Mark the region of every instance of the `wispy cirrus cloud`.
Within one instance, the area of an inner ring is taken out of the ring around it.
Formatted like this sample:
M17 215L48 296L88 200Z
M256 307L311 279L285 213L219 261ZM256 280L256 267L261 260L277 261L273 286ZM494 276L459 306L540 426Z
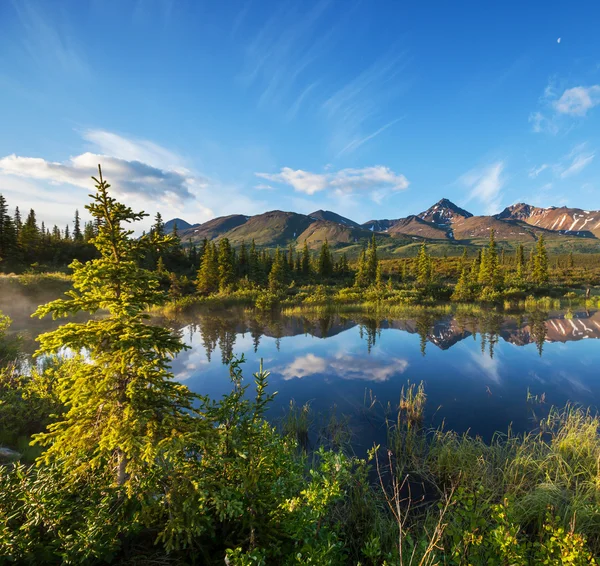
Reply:
M333 0L322 0L305 11L306 4L298 3L280 3L263 26L247 43L244 50L244 65L240 77L243 84L260 88L259 104L263 106L270 105L289 105L288 115L292 117L296 115L314 87L303 86L302 82L307 71L323 54L334 33L332 26L326 26L324 21ZM294 102L289 104L290 97L294 97ZM294 94L299 91L302 93L299 97Z
M399 77L408 65L409 60L405 51L381 57L336 90L322 103L321 108L330 123L332 131L330 144L337 156L353 151L398 122L400 117L383 124L382 116L391 104L408 86L410 82Z
M243 69L239 76L244 85L258 89L258 105L264 107L279 106L288 122L310 109L320 121L326 119L330 150L337 157L354 151L398 122L398 118L390 121L387 105L406 89L407 81L399 81L398 76L409 62L406 54L395 49L341 78L330 72L323 76L323 62L338 60L337 44L343 35L344 22L350 19L359 2L342 3L335 0L321 0L308 9L301 3L281 3L262 27L245 45Z
M533 168L529 170L528 176L533 179L538 177L543 171L547 170L547 169L551 166L545 163L541 165Z
M87 129L82 132L83 139L91 143L94 151L98 153L116 157L128 161L137 161L168 170L186 170L185 160L178 154L151 141L137 138L126 137L116 133L100 129Z
M467 198L467 202L473 199L477 200L482 203L486 214L491 215L500 211L502 198L501 191L505 183L503 172L506 164L502 161L498 161L486 166L472 169L460 177L457 182L469 190L469 194Z
M595 156L595 152L588 149L587 143L583 143L577 145L557 163L553 167L554 174L562 179L576 175L585 169L593 160Z
M45 72L58 70L63 73L77 76L81 78L89 78L92 74L91 69L84 55L84 47L75 41L75 34L69 23L67 16L68 12L57 7L57 9L42 9L43 4L33 2L29 0L12 1L13 7L17 15L23 31L20 48L30 57L39 68Z
M529 172L529 177L533 179L537 178L542 172L547 171L546 177L549 174L558 180L570 178L580 173L591 164L595 157L596 152L589 149L587 142L583 142L574 146L570 151L554 163L545 163L537 167L533 167ZM548 182L544 187L548 190L552 185Z
M388 167L379 165L360 169L352 168L342 169L336 172L328 171L324 173L315 173L298 169L298 171L285 166L280 172L275 174L265 173L256 173L257 177L273 182L290 186L296 191L310 195L327 190L332 191L339 195L343 195L359 191L371 192L374 198L381 200L382 196L381 191L392 192L403 190L409 187L409 182L404 175L395 173Z

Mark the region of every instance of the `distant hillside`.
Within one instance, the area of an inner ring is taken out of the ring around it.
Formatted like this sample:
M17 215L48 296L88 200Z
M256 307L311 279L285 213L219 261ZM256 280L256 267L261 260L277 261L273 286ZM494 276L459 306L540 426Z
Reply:
M212 240L247 222L249 216L237 215L229 215L231 216L220 217L210 220L203 224L197 224L184 231L179 232L182 240L187 241L191 240L193 242L200 241L204 239Z
M307 216L291 212L275 211L271 211L263 214L250 217L246 222L228 232L227 236L233 244L239 244L243 241L250 242L253 238L258 246L270 246L285 245L290 241L296 240L301 233L314 221Z
M418 216L411 216L397 221L386 231L392 235L403 235L412 236L429 239L448 239L448 234L447 229L439 227L438 225L425 221Z
M316 249L320 247L325 240L334 245L347 244L356 243L371 236L371 232L359 227L348 226L334 222L324 221L317 221L310 224L297 238L298 248L306 241L309 248Z
M357 223L334 212L321 210L319 210L307 215L311 218L319 220L329 221L356 228L360 228L360 225Z
M164 223L164 227L165 233L171 233L176 224L178 232L191 228L193 225L180 218L174 218Z
M423 240L450 250L457 245L481 245L489 239L490 231L494 229L497 241L512 248L519 243L532 244L543 234L550 247L563 253L570 250L597 251L600 235L600 212L586 211L576 208L537 208L523 203L511 206L495 216L475 216L446 199L442 199L428 209L418 214L395 219L375 219L360 225L356 222L331 211L318 210L308 215L274 210L253 216L237 214L216 218L204 223L192 225L181 219L170 220L164 226L169 232L176 222L183 242L198 243L204 239L215 240L226 237L235 245L254 240L258 246L267 247L286 246L290 243L298 247L305 242L313 249L319 248L326 239L334 249L346 251L351 255L357 255L366 241L374 232L379 235L384 250L395 255L414 254L413 247Z

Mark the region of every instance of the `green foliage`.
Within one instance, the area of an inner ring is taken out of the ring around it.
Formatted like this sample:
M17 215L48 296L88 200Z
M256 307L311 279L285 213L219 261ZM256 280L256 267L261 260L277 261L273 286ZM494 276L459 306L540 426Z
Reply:
M549 281L548 264L548 256L545 245L543 234L541 234L537 242L535 255L533 261L533 268L531 274L532 281L538 285L544 285Z
M160 288L155 274L139 267L139 260L149 246L156 249L169 244L169 237L156 234L135 241L123 225L143 218L144 213L136 213L108 195L108 182L103 180L100 173L92 203L86 207L99 224L98 234L93 241L100 256L85 264L75 261L71 264L74 290L67 292L68 298L54 301L37 309L35 316L51 314L55 319L84 311L92 314L104 309L108 316L83 323L68 323L51 332L40 335L40 354L54 355L66 347L76 354L57 368L55 378L56 395L67 408L62 419L49 425L48 431L35 436L35 441L47 447L43 457L45 462L60 461L71 476L89 469L111 469L118 485L140 481L140 474L153 464L168 443L176 441L190 426L189 412L194 397L186 388L173 382L168 368L171 357L183 349L181 341L168 330L149 324L146 308L166 302L167 296Z
M420 248L417 258L417 285L423 287L427 287L432 281L433 272L431 258L427 251L426 243L423 243Z
M272 293L277 293L283 290L285 286L286 271L284 255L279 248L276 251L272 266L268 276L269 286L269 291Z

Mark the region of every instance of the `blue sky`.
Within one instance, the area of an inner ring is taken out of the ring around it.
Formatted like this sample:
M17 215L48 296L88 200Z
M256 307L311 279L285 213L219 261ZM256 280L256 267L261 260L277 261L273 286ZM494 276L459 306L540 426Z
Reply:
M132 206L196 222L231 213L255 214L276 208L306 213L323 207L362 222L375 218L396 218L419 212L445 196L476 214L494 213L515 202L600 209L600 43L598 2L417 2L333 0L293 2L262 0L201 1L183 0L1 0L0 5L0 190L13 206L34 207L47 223L64 223L85 204L95 163L101 162L116 192Z

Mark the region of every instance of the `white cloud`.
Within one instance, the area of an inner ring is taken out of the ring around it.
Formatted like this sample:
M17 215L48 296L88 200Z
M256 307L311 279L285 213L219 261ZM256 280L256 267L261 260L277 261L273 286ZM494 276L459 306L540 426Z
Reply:
M114 191L120 195L137 195L152 201L161 199L171 203L193 198L190 188L206 186L206 182L200 179L189 177L177 172L160 169L138 161L129 161L105 155L87 152L62 162L51 162L42 158L22 157L13 154L0 159L0 172L19 177L47 181L53 184L67 184L89 189L92 183L90 177L97 174L98 163L102 165L104 176L108 179Z
M484 167L470 170L459 178L459 183L471 190L467 200L475 199L480 201L485 206L485 213L490 215L498 212L500 208L501 196L501 190L504 184L504 179L502 175L505 166L503 161L499 161Z
M557 112L561 114L566 114L574 116L585 116L587 111L600 103L600 85L595 85L588 87L580 86L565 90L561 97L555 101L553 105Z
M314 173L301 170L294 170L288 167L282 168L280 173L275 174L263 173L256 173L256 176L272 182L284 184L293 187L295 191L310 195L327 190L332 190L339 194L348 194L358 190L366 190L380 196L382 190L391 191L405 190L410 184L404 175L394 173L390 168L379 165L360 169L350 168L343 169L336 172Z
M286 380L307 377L313 375L322 375L326 377L335 377L348 380L363 380L381 382L386 381L396 374L404 373L409 365L408 360L397 358L390 358L385 361L364 358L344 352L339 352L331 358L320 357L310 353L296 358L288 365L277 372Z
M563 90L561 96L555 85L553 81L546 86L540 101L544 110L532 112L529 116L529 121L532 125L533 131L537 133L548 133L554 135L563 128L568 126L574 117L583 118L591 108L600 104L600 85L593 85L588 87L578 86Z

